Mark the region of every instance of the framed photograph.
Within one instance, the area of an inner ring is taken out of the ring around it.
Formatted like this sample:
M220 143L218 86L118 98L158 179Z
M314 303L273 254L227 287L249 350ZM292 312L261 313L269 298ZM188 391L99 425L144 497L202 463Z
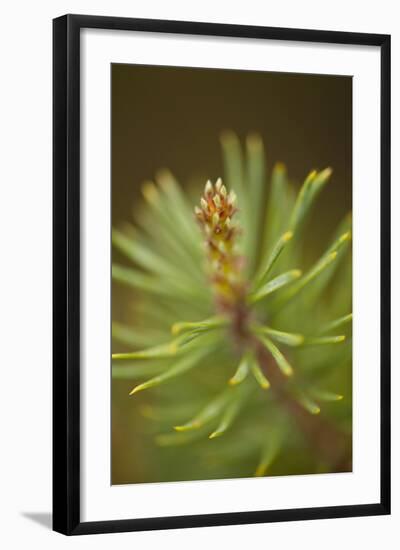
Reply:
M390 514L390 36L383 35L187 22L70 15L54 19L54 529L66 535Z

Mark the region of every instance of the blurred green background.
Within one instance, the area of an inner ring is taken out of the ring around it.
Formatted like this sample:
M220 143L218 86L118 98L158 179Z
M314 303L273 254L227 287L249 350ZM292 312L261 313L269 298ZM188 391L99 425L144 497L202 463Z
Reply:
M158 169L168 167L183 186L223 176L221 150L219 140L221 130L232 129L242 140L250 131L261 134L266 150L268 171L280 160L287 166L289 177L300 185L310 170L331 166L334 171L332 179L318 200L318 227L311 225L306 232L310 250L317 249L330 238L338 222L351 209L352 193L352 78L342 76L314 75L127 65L112 64L112 226L132 220L132 209L139 204L141 182L152 178ZM149 422L140 414L127 395L131 385L125 381L114 381L112 389L112 484L153 481L154 471L159 471L159 478L168 480L168 462L174 459L172 455L163 464L159 456L152 456L150 437L145 424ZM113 320L128 322L126 303L134 298L131 291L113 284L112 295ZM121 257L113 249L113 259L122 262Z

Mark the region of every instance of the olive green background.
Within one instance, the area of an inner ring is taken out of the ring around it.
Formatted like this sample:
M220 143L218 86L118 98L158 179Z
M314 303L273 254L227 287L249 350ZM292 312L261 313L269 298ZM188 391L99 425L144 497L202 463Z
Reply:
M352 77L315 75L128 65L112 64L111 130L112 134L112 226L132 220L132 209L139 204L142 181L152 179L158 169L168 167L183 185L223 176L222 159L219 138L221 131L231 128L242 140L250 132L261 133L266 151L268 172L278 160L287 166L289 177L300 185L310 170L331 166L334 170L332 178L318 199L316 219L319 224L310 224L307 237L311 252L329 240L338 222L351 209L352 197ZM132 403L119 383L113 383L112 402L113 427L112 442L112 484L146 481L146 461L135 436L141 429L137 416L131 414ZM123 320L124 305L130 291L113 284L112 295L113 319ZM113 251L113 257L121 262L121 257Z
M242 138L248 133L254 131L260 133L264 141L269 166L278 161L284 161L292 178L301 182L310 170L331 166L334 170L333 178L319 200L319 207L325 210L326 231L331 229L337 217L337 209L351 209L352 133L352 77L203 69L125 65L113 65L112 67L112 215L114 224L130 218L132 205L142 181L151 179L158 168L168 167L183 184L192 178L215 179L222 174L222 169L219 137L221 130L232 129Z

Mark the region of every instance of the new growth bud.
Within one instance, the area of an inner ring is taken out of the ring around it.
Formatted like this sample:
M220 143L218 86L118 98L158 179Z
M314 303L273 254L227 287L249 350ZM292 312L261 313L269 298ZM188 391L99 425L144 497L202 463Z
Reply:
M205 239L205 248L208 259L208 269L217 304L221 310L227 310L233 307L243 300L245 292L245 285L242 275L243 259L237 252L237 239L239 232L231 220L237 211L236 206L236 195L234 191L228 191L219 177L214 186L209 180L205 186L203 195L200 199L201 208L196 207L195 211L196 217L202 229Z
M236 193L232 190L229 194L227 200L228 204L232 206L234 206L236 205L237 197Z
M205 186L205 193L204 193L207 198L213 194L213 186L210 180L208 180Z

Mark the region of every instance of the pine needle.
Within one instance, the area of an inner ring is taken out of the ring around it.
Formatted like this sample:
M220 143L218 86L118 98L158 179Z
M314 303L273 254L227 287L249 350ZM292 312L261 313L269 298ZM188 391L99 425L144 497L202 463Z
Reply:
M234 375L230 378L229 383L231 385L235 385L239 384L244 381L248 374L250 366L248 354L244 354L241 359L238 367Z
M219 395L205 406L195 417L186 423L178 426L174 426L174 429L179 432L183 432L200 428L212 420L221 413L231 399L232 395L231 390L226 390L221 394Z
M270 339L263 335L258 335L258 339L262 342L274 358L283 375L288 376L288 377L293 375L293 369L285 357L279 349L273 343Z
M345 341L346 337L345 335L334 335L336 336L314 337L308 337L304 339L303 345L322 345L337 344L341 343Z
M295 269L284 273L276 277L267 283L263 286L257 291L249 295L249 302L254 303L262 299L285 286L293 282L301 276L302 273L299 269Z
M287 231L280 237L278 241L273 248L269 257L266 263L262 267L259 271L259 274L256 278L256 283L255 288L257 289L267 281L268 275L278 259L281 254L283 250L293 237L293 231Z
M316 403L310 398L305 394L298 394L297 399L298 403L307 411L311 414L314 415L318 415L320 412L320 408L317 403Z
M192 331L206 331L222 327L228 324L228 320L225 318L216 316L202 321L190 322L178 322L173 324L171 328L172 335L177 335L183 332Z
M294 333L290 333L276 330L271 328L267 326L257 326L254 330L255 333L264 334L269 336L275 340L280 342L289 346L297 346L301 345L304 341L304 336L300 334Z
M320 331L322 333L329 332L349 323L352 322L353 317L352 313L350 313L332 321L323 326Z
M291 217L289 226L290 230L294 232L299 229L305 218L313 202L323 187L329 179L332 173L332 169L328 168L319 173L315 171L310 172L299 192Z
M159 375L133 388L129 395L132 395L140 391L161 385L165 382L182 374L194 367L211 352L209 349L200 348L187 355L183 356L175 365Z
M318 389L317 388L313 388L309 390L311 391L310 392L317 401L335 402L340 401L342 400L344 396L336 393Z
M251 368L253 375L255 379L259 385L263 390L266 390L270 388L270 383L266 376L264 374L258 363L257 363L255 359L252 363Z
M209 435L209 439L213 439L222 436L232 425L238 416L248 397L250 392L249 386L248 386L229 404L228 404L223 414L220 422L217 428Z

